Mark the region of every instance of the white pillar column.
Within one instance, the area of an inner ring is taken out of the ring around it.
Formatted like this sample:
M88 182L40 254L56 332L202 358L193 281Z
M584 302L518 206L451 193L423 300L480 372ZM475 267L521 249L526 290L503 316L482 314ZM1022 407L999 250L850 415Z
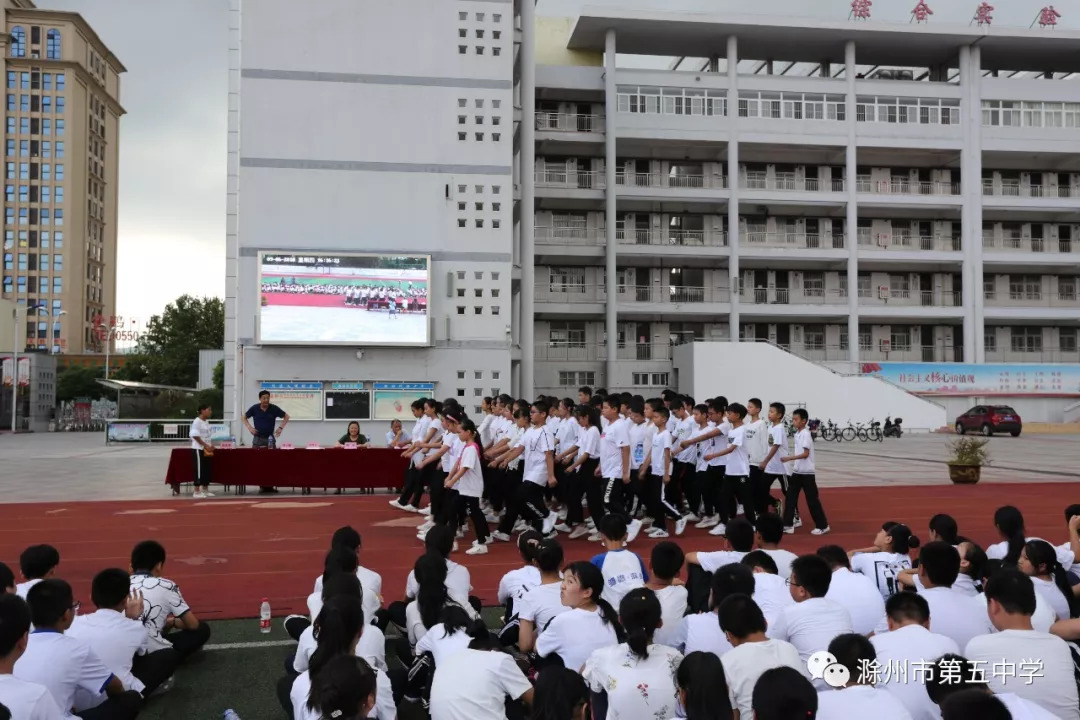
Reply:
M521 172L520 236L521 274L519 344L521 356L519 379L520 397L532 399L534 395L535 355L534 335L535 267L534 219L535 213L535 7L532 2L522 2L521 7L522 40L520 50L520 92L522 111L519 152Z
M605 200L605 219L606 225L605 256L606 300L605 306L606 358L605 387L610 388L616 385L616 365L618 352L617 281L617 257L616 226L617 216L616 171L617 167L616 136L617 93L616 86L616 38L614 30L608 29L605 39Z
M845 46L845 73L846 87L845 114L848 132L845 160L846 224L845 245L847 252L847 264L846 268L848 292L848 362L859 363L858 266L858 240L857 235L858 217L856 176L857 172L856 70L856 47L854 41L848 41Z
M969 141L968 152L969 156L968 169L970 180L965 187L969 192L964 202L970 202L970 232L972 251L971 274L973 307L972 318L974 339L974 362L985 363L985 346L984 342L985 328L984 315L982 231L983 217L982 195L981 104L981 47L973 45L970 51L969 72L970 76L968 97L970 101L968 135Z
M971 128L973 109L971 98L973 92L971 66L971 46L960 47L959 55L960 83L962 92L961 111L961 123L964 128L960 167L962 206L961 210L963 263L962 268L963 336L963 362L977 362L976 343L980 334L976 331L976 294L981 295L981 280L976 284L975 276L976 248L981 249L981 221L977 229L974 224L974 204L981 204L981 178L974 175L972 158L974 154ZM980 196L973 199L973 184L977 185Z
M729 278L730 297L729 332L730 341L737 343L740 339L740 312L739 281L740 275L739 252L740 247L739 226L739 177L738 100L738 40L736 36L729 36L727 40L727 118L730 130L729 134L727 175L729 190L728 216Z

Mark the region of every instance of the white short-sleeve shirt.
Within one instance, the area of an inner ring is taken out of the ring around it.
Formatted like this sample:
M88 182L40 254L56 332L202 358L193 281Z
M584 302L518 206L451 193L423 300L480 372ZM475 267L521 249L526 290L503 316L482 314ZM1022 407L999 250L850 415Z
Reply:
M599 428L591 426L586 429L582 428L578 435L576 440L578 449L575 460L580 459L583 455L587 454L590 459L599 459L601 436Z
M515 610L520 620L530 621L537 632L543 631L556 616L567 612L571 609L561 603L561 583L555 582L539 585L532 588L522 596L520 600L515 602Z
M672 447L672 442L671 433L666 429L656 433L653 437L650 446L650 471L652 474L662 478L666 472L670 470L670 464L665 462L665 457L666 451L670 451Z
M393 699L393 690L391 682L385 672L375 669L376 679L376 704L366 717L378 720L396 720L397 712ZM310 673L303 671L294 681L290 694L290 698L293 708L294 720L322 720L322 714L309 709L307 705L311 687Z
M531 589L541 584L541 576L539 570L534 566L528 565L507 572L500 581L497 593L498 600L501 605L505 605L508 600L513 599L515 603Z
M14 719L21 720L61 720L65 715L60 710L52 696L46 687L40 684L24 681L10 674L1 674L0 679L0 703L7 707Z
M622 460L622 448L630 446L630 440L628 426L629 422L623 419L619 419L608 426L601 435L600 450L600 465L602 477L606 479L622 479L624 471Z
M483 493L484 488L479 449L475 443L471 443L462 450L460 457L460 467L465 468L465 472L454 488L463 496L468 497L479 498Z
M138 573L131 576L131 590L141 592L143 596L143 610L141 620L147 631L149 638L148 652L172 648L172 644L163 638L163 631L169 616L180 617L190 610L181 593L177 584L167 578L157 577L142 573Z
M727 466L726 475L732 477L744 477L749 476L750 468L746 443L746 426L739 426L728 431L728 444L736 449L727 455Z
M791 667L809 679L806 665L799 652L792 644L781 640L771 639L761 642L749 642L740 644L720 657L728 687L732 708L739 710L741 718L753 718L752 697L754 688L761 675L768 670L779 667Z
M74 707L77 692L81 690L89 696L99 696L114 676L112 672L85 642L52 630L35 630L30 636L26 651L14 666L14 676L20 680L45 686L65 718L71 718L70 709Z
M966 659L979 662L987 670L986 679L994 693L1013 693L1040 706L1063 720L1080 720L1080 707L1071 654L1067 643L1057 636L1032 630L1006 630L997 633L976 637L970 641L964 651ZM1010 677L1008 673L993 674L993 664L1014 663L1018 668L1022 662L1034 660L1041 662L1041 667L1028 683L1028 678Z
M686 616L680 625L678 638L672 645L677 649L681 649L686 656L695 651L711 652L720 658L733 648L720 626L717 612L711 611Z
M764 460L768 452L768 424L763 418L757 421L744 424L745 432L745 445L748 455L748 459L750 464L756 467Z
M901 702L887 691L868 685L855 685L838 690L832 688L818 692L818 709L816 717L820 720L849 720L853 718L873 718L877 720L912 720L912 716Z
M920 663L931 663L947 654L960 654L960 649L952 639L931 632L919 624L911 624L883 634L876 634L870 639L875 649L879 668L897 669L901 672L882 673L877 679L877 686L893 694L916 720L929 720L940 717L940 711L930 698L918 668L925 667Z
M770 446L778 446L777 450L767 464L765 470L766 473L774 475L785 475L790 473L790 467L780 459L788 454L788 436L785 427L781 424L770 427L768 441Z
M518 444L524 447L524 471L523 480L542 486L546 486L548 479L547 452L554 452L554 442L550 431L546 426L528 428L518 441Z
M648 449L648 440L650 424L646 422L638 424L628 421L629 429L629 438L631 450L630 454L631 470L636 470L646 463L646 457Z
M826 598L836 602L845 607L851 615L854 632L865 635L875 632L885 621L885 602L872 579L842 567L833 572Z
M770 549L763 549L761 550L771 557L777 566L778 575L784 579L790 578L791 572L791 565L794 560L797 559L798 555L782 548Z
M443 623L437 623L428 630L416 645L415 654L418 656L426 652L431 652L436 667L444 663L455 655L468 648L473 638L462 629L448 636Z
M445 584L447 591L451 598L463 605L468 605L469 594L472 590L470 574L467 568L447 558L447 572ZM416 580L414 571L410 570L406 584L405 595L407 599L415 598L419 590L419 586Z
M721 550L712 552L697 552L698 563L703 570L710 573L716 572L719 568L729 564L733 564L740 563L747 553L738 551Z
M366 626L357 644L355 655L363 659L375 668L386 670L387 666L385 658L385 635L376 625ZM314 627L310 626L301 633L294 658L293 667L297 674L308 670L310 659L317 647L317 642L314 636Z
M212 428L209 422L198 417L196 417L191 424L189 434L191 448L197 450L203 447L195 438L201 438L206 444L210 444L212 433Z
M535 647L537 655L545 657L554 653L561 657L567 669L579 671L591 654L598 649L619 644L613 625L605 620L600 610L591 611L576 608L556 616L538 636Z
M680 640L680 628L686 612L688 603L688 594L684 585L670 585L654 592L661 605L661 614L662 626L654 632L654 640L657 644L672 647Z
M847 609L838 603L825 598L811 598L784 608L777 616L776 623L767 630L767 637L788 641L797 648L804 663L814 653L827 648L830 642L838 635L853 632L851 617Z
M815 453L813 439L808 427L804 427L801 431L797 432L795 436L795 454L798 455L805 451L809 452L807 457L798 459L793 462L792 472L802 474L815 474Z
M677 672L683 657L679 652L667 646L654 644L647 647L647 657L642 658L633 653L626 643L595 650L586 661L582 676L594 693L607 693L607 717L613 720L633 720L639 718L674 718L679 706Z
M874 581L883 598L887 599L900 590L897 578L902 570L911 568L911 560L906 554L883 552L874 552L870 553L859 553L853 556L850 561L852 571L860 573Z
M125 690L142 691L146 686L131 673L133 659L136 654L144 654L149 646L149 636L146 628L139 620L133 620L114 610L108 609L100 609L93 613L77 616L74 622L65 635L84 641L111 671L122 681Z
M457 654L454 661L435 667L429 701L431 720L505 720L505 697L519 699L532 687L511 656L501 652L466 649Z

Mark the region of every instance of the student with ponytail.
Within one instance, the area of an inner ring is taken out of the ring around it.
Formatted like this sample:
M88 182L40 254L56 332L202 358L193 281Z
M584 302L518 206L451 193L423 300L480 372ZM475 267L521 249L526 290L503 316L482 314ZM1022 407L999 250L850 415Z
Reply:
M600 413L591 405L578 405L573 412L574 420L579 426L575 440L575 455L564 473L567 484L565 499L567 510L566 524L571 528L570 539L575 539L588 535L590 531L585 523L584 514L581 505L581 498L586 496L589 510L595 521L603 515L603 498L600 489L600 482L595 476L599 463L601 433L600 429L601 421Z
M500 634L500 638L507 646L516 642L522 653L529 653L534 649L537 634L547 628L555 617L571 609L562 604L561 593L562 576L560 572L564 559L563 549L557 540L541 540L536 550L536 564L540 574L540 583L526 592L516 604L516 619L512 618Z
M680 715L688 720L732 720L733 714L722 663L716 655L710 652L695 651L685 656L679 666L677 673L678 695L680 705L683 711Z
M579 674L562 667L549 667L539 673L535 681L532 711L529 720L587 720L588 687Z
M447 568L445 560L438 554L429 552L418 559L413 569L418 586L416 599L408 604L405 611L407 635L411 646L415 648L420 639L434 626L440 622L445 608L449 606L461 607L473 620L479 617L475 610L467 603L463 603L451 596L446 587Z
M356 720L368 717L375 707L377 696L377 674L365 660L347 655L340 655L329 661L312 683L306 707L317 719Z
M849 551L851 570L874 580L882 597L886 600L901 589L898 578L902 571L912 567L909 552L922 544L907 525L890 521L884 523L875 538L873 546Z
M609 715L614 718L673 718L677 711L677 670L684 657L671 647L653 644L653 635L661 624L661 605L654 592L646 588L638 588L627 593L620 602L620 620L626 634L625 643L597 649L590 656L581 673L593 694L594 717L599 718ZM596 712L602 708L606 713Z
M1054 547L1044 540L1029 540L1024 545L1019 558L1018 569L1031 578L1037 594L1041 594L1050 604L1058 621L1077 617L1078 601L1072 590L1065 572L1058 560Z
M565 570L560 590L561 603L571 609L554 618L540 633L536 641L536 654L543 659L555 655L562 659L564 666L572 670L579 670L595 650L625 641L625 635L613 607L601 598L604 588L604 580L601 571L589 561L578 561L570 564Z
M1003 560L1004 564L1015 566L1018 562L1023 546L1026 541L1024 521L1022 514L1019 509L1013 506L1003 506L996 510L994 516L994 525L1003 541L987 547L987 558L992 559L998 559Z

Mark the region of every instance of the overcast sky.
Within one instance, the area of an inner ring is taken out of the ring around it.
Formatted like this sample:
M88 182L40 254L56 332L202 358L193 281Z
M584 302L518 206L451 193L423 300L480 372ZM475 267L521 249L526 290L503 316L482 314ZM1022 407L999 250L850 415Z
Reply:
M39 7L80 12L129 70L121 79L121 101L127 112L120 129L118 315L148 319L181 293L224 296L225 205L228 0L36 0ZM573 16L583 7L647 7L699 12L766 13L779 17L806 16L844 21L851 7L848 0L566 0L538 0L539 14ZM996 25L1027 27L1047 0L994 0ZM928 0L935 23L967 23L979 2L975 0ZM917 0L875 0L873 20L906 23ZM1067 2L1058 2L1062 27L1080 28L1080 9Z

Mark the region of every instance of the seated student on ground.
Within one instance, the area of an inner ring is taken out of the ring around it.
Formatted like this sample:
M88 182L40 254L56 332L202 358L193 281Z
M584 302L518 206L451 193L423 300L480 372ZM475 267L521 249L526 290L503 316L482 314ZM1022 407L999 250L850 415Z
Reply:
M504 652L496 639L490 636L474 640L467 649L458 654L453 662L446 663L435 670L430 696L430 720L504 720L508 717L526 717L518 704L531 705L534 694L533 687L512 657ZM516 705L514 713L508 712L508 705Z
M848 681L839 688L835 687L835 680L825 689L819 692L819 701L817 715L818 720L848 720L852 718L874 718L878 720L912 720L912 716L901 702L887 691L874 687L877 679L873 670L877 659L873 644L864 635L851 633L837 636L828 644L828 652L836 658L837 664L847 670ZM826 673L839 671L834 665L824 669Z
M1009 663L1018 668L1032 659L1037 659L1041 666L1030 682L991 673L987 681L995 692L1012 692L1039 705L1064 720L1080 720L1080 705L1069 646L1059 637L1034 630L1031 621L1036 605L1036 592L1030 578L1017 569L1002 569L993 575L986 585L987 611L989 619L998 632L977 637L970 641L964 651L966 657L987 667Z
M517 544L522 563L521 567L508 571L501 579L498 587L497 596L499 604L505 608L505 617L509 619L515 614L515 604L527 591L541 583L541 574L536 564L536 555L543 537L540 533L535 530L531 529L518 535Z
M1009 692L994 695L985 679L987 668L976 664L955 653L950 653L941 656L928 666L919 685L925 687L924 693L932 705L944 706L947 700L954 695L971 691L976 691L995 697L1004 705L1015 720L1055 720L1056 716L1034 703Z
M677 582L679 575L684 563L684 552L678 544L668 541L662 541L654 546L651 552L650 565L652 576L645 586L653 591L661 604L662 618L661 627L657 629L654 638L656 643L673 647L680 640L680 627L687 610L687 592L685 586Z
M1055 624L1055 613L1049 601L1040 593L1036 592L1036 608L1031 620L1033 628L1040 632L1050 632L1051 627ZM990 578L1004 567L1003 561L995 559L988 559L984 565L981 575L981 588L984 590ZM988 603L984 592L980 592L973 600L975 604L975 612L981 615L986 613ZM997 632L990 622L987 615L988 632Z
M1037 593L1041 594L1051 605L1057 620L1065 620L1077 616L1080 603L1074 594L1064 570L1059 562L1054 549L1048 542L1041 540L1031 540L1026 542L1020 556L1017 567L1031 578Z
M920 550L918 576L923 589L918 592L927 600L930 609L931 631L952 638L959 647L965 647L968 641L989 631L986 618L971 611L972 603L970 598L964 594L950 589L958 576L961 562L958 550L947 543L938 541L929 543Z
M406 606L406 628L409 644L414 654L417 643L423 638L430 628L440 622L444 608L449 605L454 605L462 608L474 619L480 616L468 603L464 603L450 594L446 586L446 563L439 554L427 553L416 560L412 577L416 579L417 585L416 598Z
M385 671L387 667L385 656L385 635L376 625L365 630L357 646L356 654L377 669ZM339 573L330 575L322 586L322 605L334 597L343 596L358 598L364 597L359 580L352 573ZM308 669L311 656L317 647L315 636L315 626L311 625L301 633L294 657L288 667L294 675L300 673Z
M504 645L517 644L522 653L530 653L534 648L537 635L545 629L556 616L570 610L561 600L562 575L560 571L564 560L563 548L556 539L546 539L541 541L536 552L536 562L541 575L540 583L526 592L516 604L516 632L514 626L515 621L512 617L500 633L500 639Z
M356 555L353 551L339 546L333 546L328 552L324 561L324 572L315 586L320 589L308 596L307 604L310 620L301 616L291 616L286 619L285 626L290 635L300 632L309 625L319 613L323 601L322 584L323 578L341 574L358 576ZM370 593L365 592L363 596L365 611L365 617L372 618L374 613L378 611L377 597Z
M370 627L365 624L361 600L355 597L337 596L329 600L318 616L317 648L311 657L309 668L294 679L286 677L278 683L278 698L286 712L292 720L323 720L323 716L309 707L310 693L313 686L321 683L320 674L334 658L341 656L355 656L360 637ZM395 720L396 714L391 683L387 675L376 670L376 701L368 716L384 720Z
M798 557L795 553L779 547L783 536L783 521L780 516L772 513L765 513L758 516L756 522L755 545L760 549L772 557L777 567L777 574L786 581L790 576L790 565Z
M20 554L20 570L24 581L16 586L16 594L25 599L30 588L42 580L53 577L56 568L60 562L60 556L58 550L54 547L45 543L28 547Z
M956 543L947 543L953 545L960 555L961 561L959 574L950 589L954 592L969 597L975 597L979 592L978 584L987 558L985 553L975 542L959 536ZM897 579L901 586L919 591L924 589L917 568L902 570Z
M852 570L874 580L882 597L886 599L899 590L897 577L903 570L913 568L908 552L920 546L920 541L905 524L889 521L884 523L875 537L873 546L849 551L850 564Z
M449 595L459 603L470 605L479 612L480 601L469 594L472 588L469 569L449 559L454 543L454 531L443 525L436 525L430 529L425 537L425 553L433 553L443 558L446 566L446 588ZM387 610L390 619L401 628L405 628L405 608L408 602L416 598L418 587L415 571L410 571L407 578L404 602L398 601L390 603Z
M981 720L1014 720L1014 716L999 698L991 694L976 690L967 690L958 693L946 699L941 708L942 720L968 720L975 717Z
M772 558L759 549L745 555L740 563L752 571L754 579L753 599L761 609L768 623L772 624L783 609L794 604L787 582L778 575L778 569Z
M366 717L373 717L377 700L377 676L375 671L363 658L340 655L329 661L316 678L309 691L306 709L318 718L340 718L344 720Z
M598 529L602 537L605 551L594 556L591 561L601 571L604 581L603 599L616 608L623 596L632 589L643 587L649 579L644 563L638 555L626 548L628 533L626 520L622 515L608 513L599 521Z
M686 557L688 576L687 588L689 595L689 604L692 610L700 610L706 607L708 582L707 575L722 566L740 562L745 554L753 550L755 533L753 526L744 518L733 518L726 525L724 536L729 549L710 552L687 552Z
M149 637L146 628L142 623L143 599L141 595L130 593L130 576L122 569L107 569L98 573L93 580L91 596L97 611L90 614L77 616L66 634L86 643L102 661L122 682L125 690L134 690L147 697L170 679L179 663L179 654L170 648L147 655Z
M210 627L198 619L184 600L177 584L163 576L166 553L164 547L155 541L143 541L136 545L131 554L131 591L143 594L144 607L141 619L149 634L149 653L173 647L183 660L205 646L211 634Z
M778 615L776 624L768 628L768 637L788 641L797 648L804 664L811 655L827 645L835 636L853 632L851 616L845 607L825 597L830 586L832 573L827 563L816 555L804 555L796 559L792 566L792 575L789 581L790 592L795 604L783 609ZM818 680L819 689L824 689L825 684Z
M750 714L741 714L740 718L751 718L755 720L814 720L817 714L818 704L818 695L813 686L803 675L787 666L769 669L762 673L752 691L752 710Z
M125 691L121 680L110 671L87 644L64 634L71 625L78 609L69 584L62 580L50 578L34 585L27 596L35 631L31 635L25 652L15 665L13 674L19 679L45 686L66 718L77 716L85 720L124 720L137 717L143 699L137 692ZM76 696L79 689L93 695L104 693L109 697L94 708L76 707Z
M669 647L653 643L654 635L661 623L661 606L653 591L646 588L637 588L623 596L619 609L620 622L626 634L625 642L595 650L586 661L582 674L592 692L594 715L598 717L608 716L613 718L674 717L677 712L676 674L683 657L679 652Z
M530 720L587 720L589 692L585 682L579 674L563 667L553 666L540 671L535 679L534 692Z
M481 619L472 617L465 609L457 605L451 604L443 607L440 621L431 627L416 644L415 652L417 656L430 652L435 667L449 660L461 650L467 649L473 639L488 634Z
M890 597L886 605L888 632L875 634L870 640L874 647L880 668L907 668L922 667L944 655L958 653L957 643L949 637L933 633L929 630L931 618L930 607L925 598L915 593L903 592ZM882 673L878 685L893 694L916 720L928 720L936 717L936 712L922 682L912 682L912 678L904 673Z
M375 615L382 606L382 579L380 574L363 566L360 562L361 556L362 539L360 533L350 526L344 526L335 531L331 540L331 548L340 548L355 555L357 563L355 572L364 590L364 602L365 616L375 622ZM321 593L322 574L315 579L314 593Z
M5 564L0 561L0 595L5 594L17 594L16 589L16 584L14 575L11 569Z
M688 655L698 651L709 652L721 657L733 648L719 624L719 609L724 600L731 595L742 594L751 597L756 587L753 572L747 567L738 563L732 563L717 569L712 576L708 603L709 611L687 615L681 623L678 638L672 646Z
M1080 585L1080 504L1072 504L1064 509L1067 528L1067 540L1062 544L1055 547L1055 551L1061 564L1067 575L1070 586ZM1066 562L1071 555L1071 562Z
M958 525L956 520L952 516L945 514L936 514L929 520L928 531L928 537L930 541L941 541L956 546L961 540L958 534Z
M677 670L678 701L686 720L732 720L733 713L722 663L717 656L709 652L698 651L685 655Z
M850 612L854 631L868 636L876 630L883 627L885 622L885 602L873 580L861 574L852 572L850 568L850 561L844 549L837 545L828 545L818 548L816 554L828 564L832 572L829 588L826 598L834 601L845 607Z
M625 636L615 611L609 603L603 599L604 579L599 569L590 562L579 561L570 564L565 570L561 590L561 601L570 611L557 615L539 635L536 641L536 655L543 659L557 654L566 668L580 670L594 650L624 642Z
M14 716L20 720L59 720L67 714L62 713L49 691L44 685L20 679L11 674L15 665L27 649L31 624L30 611L24 600L13 593L2 593L0 597L0 704L7 707L10 713L8 717Z

